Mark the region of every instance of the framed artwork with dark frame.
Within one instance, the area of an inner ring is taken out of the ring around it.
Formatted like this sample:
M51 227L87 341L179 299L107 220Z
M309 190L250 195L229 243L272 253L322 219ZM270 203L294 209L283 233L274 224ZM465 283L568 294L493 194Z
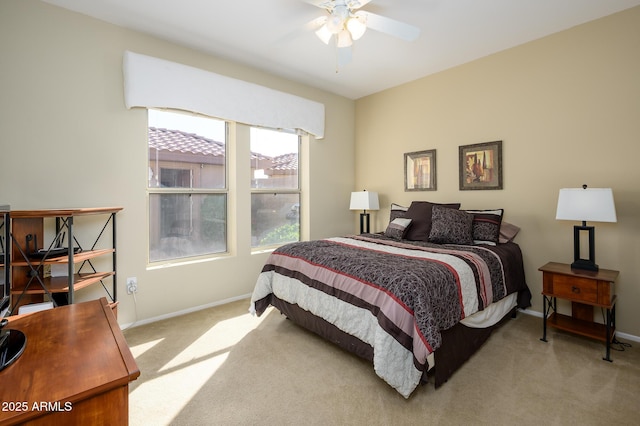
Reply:
M502 141L493 141L491 142L460 146L459 149L459 190L486 190L503 189L502 164Z
M436 149L405 153L404 158L405 191L432 191L437 189L436 180Z

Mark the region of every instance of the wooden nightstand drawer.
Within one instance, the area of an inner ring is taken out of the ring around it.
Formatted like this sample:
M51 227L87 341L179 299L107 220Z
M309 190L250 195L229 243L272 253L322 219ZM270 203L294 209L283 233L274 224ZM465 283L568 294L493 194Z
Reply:
M538 269L543 272L543 294L547 296L557 297L570 300L576 302L605 307L611 307L615 298L613 282L617 279L618 271L608 270L602 269L598 272L581 271L571 269L569 265L557 263L549 263Z
M565 299L593 303L598 303L598 282L590 279L571 277L560 275L555 275L553 278L553 292L556 296Z

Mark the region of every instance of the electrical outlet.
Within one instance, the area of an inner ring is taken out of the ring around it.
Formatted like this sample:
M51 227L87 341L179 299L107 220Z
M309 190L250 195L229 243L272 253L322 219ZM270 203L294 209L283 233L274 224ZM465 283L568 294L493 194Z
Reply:
M127 294L130 294L137 293L138 289L137 277L130 277L126 279L126 284Z

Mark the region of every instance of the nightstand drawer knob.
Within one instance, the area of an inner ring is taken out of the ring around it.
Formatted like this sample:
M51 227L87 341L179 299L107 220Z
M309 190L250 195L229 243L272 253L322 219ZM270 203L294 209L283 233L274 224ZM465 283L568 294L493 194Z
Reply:
M578 294L580 293L580 288L575 286L572 286L572 292Z

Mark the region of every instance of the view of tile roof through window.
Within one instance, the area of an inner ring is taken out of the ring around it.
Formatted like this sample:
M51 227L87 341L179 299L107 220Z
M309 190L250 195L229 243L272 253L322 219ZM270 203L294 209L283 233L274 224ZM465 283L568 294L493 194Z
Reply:
M219 156L225 156L225 147L224 143L203 137L193 133L188 133L177 130L172 130L160 128L149 127L149 147L161 150L186 152L196 154L201 154Z
M225 146L223 142L216 141L193 133L154 127L149 127L149 148L161 151L177 152L218 156L223 157L225 154ZM294 153L285 154L271 157L255 152L251 152L251 160L270 160L274 163L271 169L280 171L291 170L297 170L298 166L298 156Z
M295 170L299 169L298 168L298 155L293 153L289 154L286 154L274 157L273 160L274 165L270 169L280 171Z

